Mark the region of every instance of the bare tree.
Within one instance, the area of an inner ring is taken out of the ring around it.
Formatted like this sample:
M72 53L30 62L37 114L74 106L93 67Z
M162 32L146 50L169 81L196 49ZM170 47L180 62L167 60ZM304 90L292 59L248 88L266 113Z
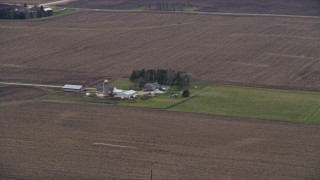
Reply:
M191 74L187 73L182 73L179 78L179 84L181 87L189 85L189 84L191 81Z

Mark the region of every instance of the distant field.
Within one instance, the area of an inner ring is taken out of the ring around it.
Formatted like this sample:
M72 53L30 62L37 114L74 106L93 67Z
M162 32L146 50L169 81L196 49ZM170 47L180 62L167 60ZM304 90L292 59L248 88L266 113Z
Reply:
M243 119L230 117L220 117L190 113L172 112L159 110L83 104L52 103L29 101L17 101L17 97L23 97L27 94L39 95L37 90L33 88L25 88L21 90L15 90L10 99L3 100L0 93L0 179L150 179L150 170L153 169L153 179L160 179L233 179L281 179L285 178L296 179L315 179L319 178L320 158L320 126L316 125L297 124ZM24 100L34 98L30 96ZM0 92L4 89L0 88Z
M23 101L35 100L35 99L48 94L53 91L49 90L51 89L41 89L32 87L14 86L8 86L0 84L1 89L0 90L0 105L1 107L1 103L11 102L15 102L17 101L21 103L25 102Z
M57 89L5 85L0 85L0 179L150 179L150 171L153 170L153 179L318 179L320 172L320 91L320 24L318 17L296 18L257 16L218 15L160 12L109 12L86 10L66 15L34 20L0 20L0 81L42 84L83 84L89 87L94 87L105 79L112 81L119 88L128 88L128 81L114 80L129 76L134 69L172 69L191 73L200 84L213 84L201 89L191 89L191 99L172 99L167 94L143 101L114 101L87 97L83 94L64 93ZM305 15L318 15L319 7L315 0L270 0L257 7L257 1L241 0L230 0L226 7L222 0L189 0L190 3L207 3L196 10L204 11L290 14ZM135 9L136 6L122 8L121 3L131 4L126 0L84 0L74 7L95 8L111 8L106 3L120 3L110 9ZM262 89L257 87L269 87L287 90ZM22 2L37 3L36 0L26 0ZM260 119L281 120L277 121L264 121ZM295 90L313 90L313 92Z
M71 7L101 9L135 9L146 6L152 6L161 5L165 8L169 6L170 7L176 6L177 7L196 7L196 11L217 12L242 13L251 13L274 14L301 15L305 15L320 16L320 2L317 0L120 0L83 0L81 1L75 1L70 3L64 6Z
M0 0L0 3L17 3L22 4L26 3L31 4L36 4L50 2L57 1L59 0Z
M104 79L115 79L129 76L132 70L144 68L157 68L172 69L190 72L199 80L209 82L296 89L320 90L320 38L319 29L320 23L319 19L298 18L223 16L165 13L132 13L98 12L81 12L60 17L28 21L1 21L0 28L1 37L0 42L0 80L57 84L71 83L94 84Z
M172 108L174 110L192 112L208 113L211 114L233 116L239 117L254 118L299 122L320 124L320 93L291 91L277 90L250 88L233 86L213 85L207 87L198 94L196 98L193 98Z
M60 16L68 14L77 12L78 11L74 9L70 9L66 8L64 9L65 8L61 9L55 9L53 13L53 16Z

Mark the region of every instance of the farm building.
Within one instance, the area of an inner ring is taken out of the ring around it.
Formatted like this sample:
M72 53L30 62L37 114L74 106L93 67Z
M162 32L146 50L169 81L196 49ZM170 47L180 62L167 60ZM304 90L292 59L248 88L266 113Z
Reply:
M121 89L116 89L118 88L114 87L113 92L114 95L120 94L121 93L125 91Z
M68 92L79 92L77 93L85 92L86 90L84 86L82 85L75 85L65 84L63 87L63 91Z
M160 85L160 84L156 82L154 83L146 83L144 87L143 88L144 91L154 91L158 90L159 92L159 90L165 92L169 90L170 88L170 86L168 86Z
M157 90L151 92L154 92L156 94L163 94L167 91L161 91L163 90L155 89Z
M160 88L160 87L159 83L155 82L156 83L146 83L143 89L143 90L148 91L155 91L155 90Z
M123 99L129 99L136 98L137 96L137 92L133 90L129 90L127 91L123 91L115 95L115 97L117 97Z
M47 7L43 9L45 16L52 16L53 14L53 10L54 9L50 8Z
M113 94L113 92L114 88L110 85L108 80L104 80L104 82L96 87L96 92L100 94L108 95L109 94Z

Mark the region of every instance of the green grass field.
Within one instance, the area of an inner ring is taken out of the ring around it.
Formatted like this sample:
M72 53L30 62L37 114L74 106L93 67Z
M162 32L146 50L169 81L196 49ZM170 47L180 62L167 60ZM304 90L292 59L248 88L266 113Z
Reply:
M180 89L175 87L165 94L144 100L140 98L137 98L133 100L116 100L116 101L94 97L87 97L83 94L58 92L39 99L41 100L54 101L63 101L83 103L88 103L111 104L123 106L156 108L177 111L193 112L219 115L252 118L298 122L314 124L320 124L320 92L312 92L268 89L247 87L220 85L207 85L196 88L191 86L188 88L191 94L190 98L181 98ZM129 89L132 87L132 83L126 79L121 79L111 83L112 85L122 89ZM178 94L179 98L171 98L171 94Z
M62 8L55 8L53 12L53 18L55 16L59 16L68 14L73 13L78 11L74 9Z
M200 9L199 7L191 6L187 6L185 7L184 7L182 11L184 11L191 12L196 11Z
M202 91L198 96L176 106L170 109L172 110L203 113L250 118L257 118L273 120L278 120L298 122L309 123L320 123L320 93L296 91L278 90L232 86L218 85L211 85L202 90Z
M88 103L107 104L115 104L115 102L113 101L100 98L96 97L88 97L81 93L63 92L55 92L57 93L50 94L42 97L37 100L47 101L51 101L66 102L71 102L84 103Z
M123 79L119 79L115 81L111 82L111 84L112 86L117 88L118 89L132 89L133 87L133 83L131 81L130 82L128 78L121 78Z
M185 6L181 8L177 8L176 11L182 11L191 12L199 10L200 8L195 6L189 5L187 6ZM133 8L133 10L146 11L168 11L170 10L158 10L154 7L153 6L151 10L149 8L149 7L144 6L140 6L136 8Z

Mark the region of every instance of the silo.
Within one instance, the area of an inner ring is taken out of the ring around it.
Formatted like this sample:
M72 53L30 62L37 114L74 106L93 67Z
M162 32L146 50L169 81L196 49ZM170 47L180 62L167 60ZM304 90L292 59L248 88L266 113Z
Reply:
M109 86L109 81L108 80L104 80L103 85L103 94L107 95L108 94L110 93L108 92L110 87Z

